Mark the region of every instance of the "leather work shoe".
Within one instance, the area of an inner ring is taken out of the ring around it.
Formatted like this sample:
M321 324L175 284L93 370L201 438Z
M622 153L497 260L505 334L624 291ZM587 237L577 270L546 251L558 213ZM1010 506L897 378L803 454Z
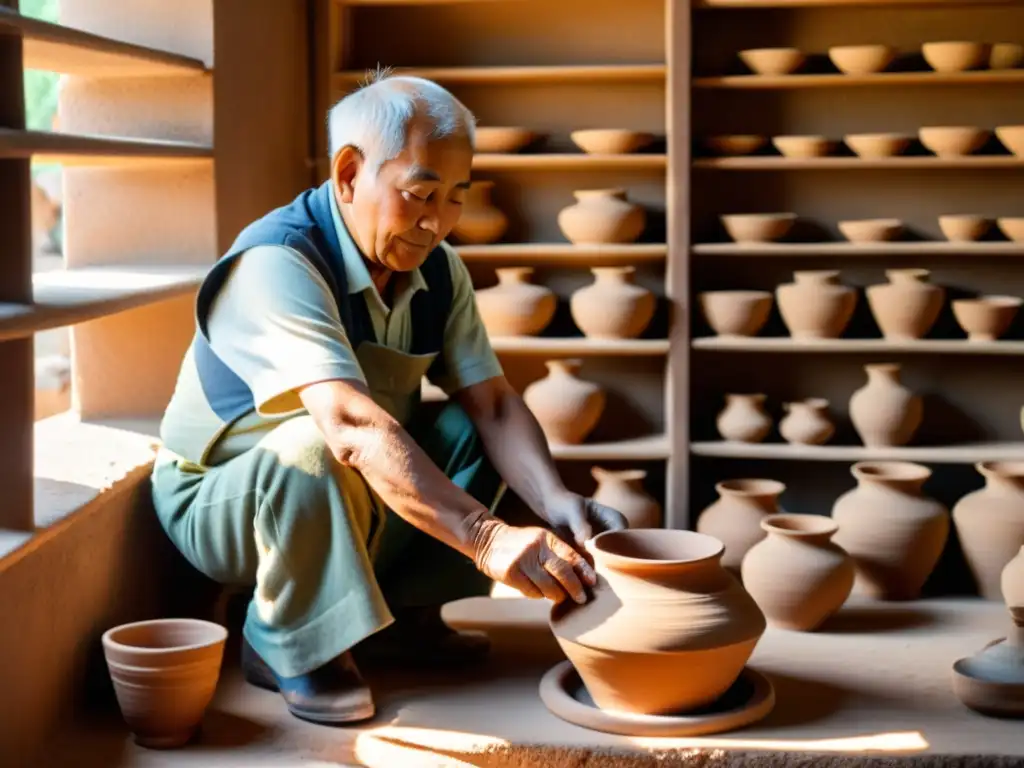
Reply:
M440 606L428 606L396 611L393 623L356 646L354 652L359 661L378 664L392 664L411 667L458 667L479 663L487 657L491 644L486 634L478 632L459 632L447 625L440 616Z
M319 724L334 725L354 723L371 719L375 714L375 706L370 689L357 668L350 652L346 652L319 668L303 675L288 678L277 676L243 637L241 653L241 663L244 676L248 683L268 690L280 692L290 712L298 718Z

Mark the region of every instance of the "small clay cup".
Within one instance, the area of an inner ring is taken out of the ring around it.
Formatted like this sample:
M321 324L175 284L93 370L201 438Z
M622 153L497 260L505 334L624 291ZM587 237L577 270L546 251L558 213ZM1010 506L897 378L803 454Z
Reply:
M877 159L895 156L904 152L914 138L910 135L895 133L863 133L859 134L849 134L844 137L844 141L855 154L864 159Z
M995 127L995 133L997 138L1012 154L1018 157L1024 157L1024 125L1007 125Z
M513 153L517 152L538 138L537 133L529 129L520 127L486 126L478 126L475 131L475 153Z
M774 298L772 292L751 290L720 290L718 291L706 291L699 294L700 305L707 322L718 335L747 337L756 335L764 325L769 317Z
M895 58L896 53L894 48L886 45L851 45L835 46L828 49L828 57L841 72L851 75L862 75L878 73L884 71Z
M953 214L949 215L942 215L938 219L940 229L949 242L970 242L979 240L989 231L992 225L992 220L984 216L967 214Z
M852 220L838 222L839 231L851 242L856 243L877 243L895 240L902 231L902 223L899 219L891 218Z
M998 70L1013 69L1019 67L1024 61L1024 46L1017 43L995 43L992 47L989 60L989 67L994 70Z
M784 157L795 159L805 159L826 156L830 154L835 144L833 140L825 136L813 135L791 135L787 136L774 136L771 142Z
M919 128L918 137L922 144L936 155L940 157L955 157L969 155L981 148L989 139L991 135L990 131L973 126L928 126Z
M742 134L740 135L719 135L707 137L704 141L706 147L715 155L730 156L736 156L749 155L765 146L768 141L767 137L760 135Z
M938 72L961 72L981 68L987 63L991 48L988 44L968 41L944 41L940 42L929 42L922 45L922 56L932 69Z
M733 240L738 243L763 243L781 240L790 230L796 221L797 217L796 213L752 213L748 214L722 214L720 219L726 231Z
M741 61L755 73L761 75L784 75L794 73L804 62L807 56L798 49L781 47L783 48L763 48L742 50L738 54Z
M655 137L652 133L623 129L585 129L574 131L570 135L571 140L587 154L627 154L639 151L652 143Z
M1000 231L1010 240L1014 242L1024 243L1024 217L1002 217L997 219L997 225Z
M954 315L958 323L967 334L969 341L993 341L1004 335L1015 318L1024 299L1012 296L986 296L975 299L958 299L951 302Z

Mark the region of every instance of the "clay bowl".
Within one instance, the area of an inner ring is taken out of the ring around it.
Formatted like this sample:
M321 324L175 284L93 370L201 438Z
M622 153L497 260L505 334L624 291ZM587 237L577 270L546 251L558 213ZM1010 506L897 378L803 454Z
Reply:
M1024 718L1024 628L1018 625L1010 628L1010 636L991 642L975 655L957 660L952 667L952 686L954 693L964 705L982 714L1000 718Z
M1015 318L1023 301L1020 297L1006 296L984 296L976 299L958 299L951 302L954 316L971 341L993 341L1005 334Z
M512 153L517 152L537 138L537 132L521 127L508 127L488 126L486 127L477 127L475 133L475 151L481 153Z
M797 218L795 213L753 213L749 214L724 214L719 217L726 231L733 240L738 243L758 243L773 242L781 239L787 234L794 224Z
M898 237L903 227L901 220L893 218L879 218L875 219L851 220L838 222L838 229L850 242L859 243L876 243L892 241Z
M767 321L773 302L773 294L767 291L745 290L722 290L718 291L706 291L699 294L700 305L707 322L719 336L739 336L746 337L756 335Z
M990 131L972 126L934 126L920 128L918 134L919 139L924 146L939 157L952 157L968 155L978 150L987 142L991 135Z
M905 151L913 139L910 135L895 133L863 133L846 135L843 140L851 150L861 158L870 159L884 158L898 155Z
M895 59L896 51L891 46L876 44L871 45L853 45L835 46L828 49L828 57L841 72L852 75L862 75L882 72Z
M574 131L570 135L571 140L583 151L590 154L626 154L635 152L651 144L655 138L653 134L644 132L624 129L587 129Z
M137 743L148 748L172 748L184 745L194 736L216 689L228 630L218 624L195 619L159 619L122 625L108 630L102 635L102 646L121 712Z
M792 135L790 136L774 136L771 142L781 154L787 158L802 159L827 156L834 146L834 141L825 136L807 135Z
M756 74L765 75L782 75L789 74L797 70L806 60L806 55L796 48L784 48L768 48L748 49L740 51L738 55L742 62Z
M1024 125L1012 125L1010 126L1000 126L995 128L995 133L1000 142L1014 155L1020 157L1024 157Z
M1010 240L1014 242L1024 243L1024 217L1003 217L997 219L997 225L1001 232Z
M748 155L760 149L767 144L767 137L759 135L718 135L705 138L705 146L713 153L717 155L734 156Z
M992 47L989 59L989 67L996 70L1011 69L1019 67L1024 61L1024 46L1016 43L996 43Z
M956 215L945 215L939 216L938 221L940 229L946 238L952 242L970 242L979 240L990 230L992 222L990 218L978 215L958 214Z
M932 69L938 72L958 72L981 68L987 63L992 46L984 43L965 41L924 42L921 49L923 57Z

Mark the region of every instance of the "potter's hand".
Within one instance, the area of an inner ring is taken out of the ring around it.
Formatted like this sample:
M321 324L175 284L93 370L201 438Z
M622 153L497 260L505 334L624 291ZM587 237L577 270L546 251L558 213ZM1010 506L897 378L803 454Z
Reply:
M489 577L520 591L525 597L546 598L559 603L568 596L578 603L584 603L587 599L585 588L596 585L596 575L591 565L578 553L552 533L540 527L514 527L491 518L477 538L473 560L479 570Z
M545 510L545 517L559 535L569 543L573 543L581 549L590 538L606 531L627 529L628 525L626 518L618 511L575 493L567 493L548 504Z

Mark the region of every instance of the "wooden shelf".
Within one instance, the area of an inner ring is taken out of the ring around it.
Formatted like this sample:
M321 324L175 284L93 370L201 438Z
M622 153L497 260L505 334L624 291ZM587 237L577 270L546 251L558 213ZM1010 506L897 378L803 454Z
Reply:
M931 463L970 464L982 461L1011 460L1024 460L1024 443L998 442L943 446L872 447L832 445L814 446L793 445L781 443L762 443L750 444L721 441L698 441L691 444L692 455L720 458L850 462L872 460L895 460Z
M394 7L399 6L404 6L458 4L462 4L486 2L514 2L518 0L332 0L337 4L348 6L359 6L363 7L382 6Z
M455 245L456 250L464 261L480 262L491 261L505 263L528 263L545 262L575 264L582 267L602 264L648 262L660 262L666 259L668 251L667 244L609 244L579 245L568 243L510 243L487 245Z
M23 37L23 63L25 68L50 71L65 74L94 77L115 76L129 77L152 76L176 76L209 73L202 60L128 43L24 16L9 9L0 7L0 33L12 30Z
M877 6L897 8L920 6L976 7L987 5L1012 5L1020 0L692 0L691 8L699 9L798 8L822 8L846 6ZM356 0L356 4L363 4L368 0ZM388 0L377 0L377 2L388 2ZM391 0L392 3L400 0Z
M694 88L743 89L779 89L875 86L1011 84L1024 82L1024 69L984 70L950 73L928 71L918 72L886 72L864 75L850 75L839 73L777 75L760 75L754 74L700 77L693 80Z
M492 348L498 353L513 354L542 354L584 356L599 355L622 356L655 356L668 354L670 343L668 339L598 339L581 337L577 338L514 337L497 337L491 337Z
M576 153L552 154L476 154L473 159L473 169L485 171L510 170L564 171L645 170L664 170L667 166L667 157L663 154L631 154L605 155Z
M1024 256L1024 243L1012 242L973 242L963 243L940 241L920 242L894 242L874 244L867 244L840 242L812 243L767 243L763 244L707 243L692 245L691 252L695 255L752 257L773 256L832 256L836 257L851 256L926 256L949 255L988 256Z
M429 68L396 68L396 73L415 75L430 79L444 85L535 84L553 84L570 83L603 84L617 82L656 82L665 80L667 73L665 64L624 64L620 65L517 66ZM334 74L334 87L340 89L345 89L357 84L365 78L365 71L347 71Z
M904 169L1024 169L1024 158L1012 155L974 155L948 158L925 155L923 156L897 157L882 159L862 159L858 157L827 157L800 159L770 156L762 157L739 157L701 158L692 162L695 168L754 171L805 170L871 170Z
M627 460L656 460L669 458L670 452L669 441L663 434L635 439L604 443L587 443L576 445L554 444L549 446L554 458L565 460L590 460L594 461Z
M714 336L694 339L691 344L694 349L728 352L813 353L871 353L878 354L911 353L981 355L1024 355L1024 341L996 341L990 342L937 339L925 339L909 341L892 341L881 339L833 339L798 341L788 337L753 337L747 338Z
M179 164L192 161L207 162L212 159L212 147L193 143L136 139L129 139L35 131L20 131L0 127L0 158L31 158L40 162L59 163L67 166L74 165L147 165Z

